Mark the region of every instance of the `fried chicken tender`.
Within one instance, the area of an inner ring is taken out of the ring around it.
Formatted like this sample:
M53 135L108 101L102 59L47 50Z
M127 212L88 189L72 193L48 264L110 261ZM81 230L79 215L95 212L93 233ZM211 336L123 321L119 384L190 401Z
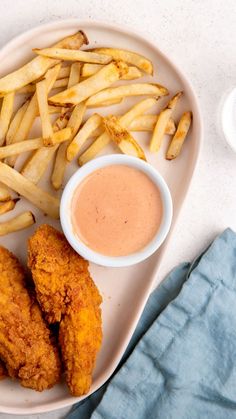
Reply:
M59 381L60 375L60 361L57 349L51 341L50 332L45 323L38 305L36 301L30 295L25 286L24 277L24 271L16 257L6 249L0 246L0 357L6 365L9 376L19 378L22 386L40 391L50 388Z
M88 269L88 262L78 255L70 246L63 234L48 225L41 225L29 240L28 265L31 270L36 290L38 300L47 319L51 323L60 321L59 334L59 340L66 373L66 380L72 395L78 396L88 393L91 383L91 378L96 359L97 353L101 345L102 335L100 306L102 299L96 286L90 276Z

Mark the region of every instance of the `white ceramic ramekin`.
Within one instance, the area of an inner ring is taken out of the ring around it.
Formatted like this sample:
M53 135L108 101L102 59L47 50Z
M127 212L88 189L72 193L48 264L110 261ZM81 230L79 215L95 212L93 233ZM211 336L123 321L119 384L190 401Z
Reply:
M172 201L170 192L166 183L160 174L149 164L137 158L125 155L114 154L94 159L82 167L71 177L64 190L61 201L60 210L60 218L63 231L69 243L81 256L90 261L103 266L118 267L130 266L138 263L144 260L153 254L161 245L165 239L170 229L172 217ZM100 254L86 246L74 232L73 230L71 214L71 203L75 190L83 179L97 169L110 165L124 165L133 167L142 171L156 184L159 189L161 196L163 208L163 215L161 224L157 233L150 243L143 249L135 253L125 256L113 257Z

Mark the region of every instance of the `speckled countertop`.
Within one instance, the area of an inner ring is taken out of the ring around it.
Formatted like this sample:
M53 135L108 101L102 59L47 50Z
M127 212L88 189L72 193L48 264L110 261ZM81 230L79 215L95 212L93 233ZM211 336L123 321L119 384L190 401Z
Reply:
M220 101L226 92L236 85L236 58L235 49L236 27L236 4L234 0L165 0L118 0L114 1L104 0L90 0L89 2L80 0L29 0L0 0L0 23L1 27L0 46L2 46L13 37L39 24L64 18L81 18L81 20L98 20L112 22L139 30L151 39L171 58L175 61L192 83L199 98L204 122L204 141L199 166L173 236L161 270L161 276L165 275L173 266L184 260L190 260L220 232L228 226L236 230L236 155L228 148L220 131L219 122ZM51 413L24 417L28 419L32 418L49 419L64 418L69 408ZM0 414L0 419L8 419L10 415Z

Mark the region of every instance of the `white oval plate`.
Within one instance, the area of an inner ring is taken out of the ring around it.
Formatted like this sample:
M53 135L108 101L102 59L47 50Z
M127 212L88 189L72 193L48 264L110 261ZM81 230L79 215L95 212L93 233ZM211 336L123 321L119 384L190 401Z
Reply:
M143 146L149 162L158 169L166 181L172 194L174 210L172 227L168 237L157 253L143 263L127 268L107 268L91 265L90 269L93 277L103 296L102 312L103 316L103 344L97 360L96 368L93 375L93 382L90 394L99 388L111 375L120 360L131 337L149 295L154 286L160 282L158 271L169 241L180 210L187 193L199 154L202 135L202 124L196 97L190 84L172 62L156 48L155 43L151 43L138 35L126 29L118 28L113 25L93 22L82 22L78 20L67 20L44 25L27 32L9 42L0 52L1 76L17 68L32 57L31 48L36 47L46 47L55 42L59 39L80 29L85 30L90 42L90 47L101 46L121 47L136 51L150 58L154 64L155 74L154 79L148 77L139 80L154 80L168 87L171 95L180 90L184 90L184 96L174 116L177 121L182 112L191 109L193 113L193 124L182 153L174 162L165 161L164 154L167 145L168 137L164 139L162 148L158 155L150 154L147 147L150 134L142 133L134 134ZM13 414L25 414L40 413L71 405L83 399L70 396L67 388L64 382L47 391L40 393L21 387L19 383L8 379L0 381L0 411ZM34 232L36 225L29 229L1 238L0 243L15 253L23 263L26 263L26 239ZM14 215L24 209L32 209L36 216L38 225L47 222L59 228L59 223L51 220L22 199L14 211ZM124 112L138 99L125 99L121 105L101 109L102 114ZM76 164L70 167L67 174L67 180L77 168ZM168 99L164 97L158 105L159 110ZM37 125L32 129L32 137L37 135ZM11 218L13 214L6 214L3 219ZM106 152L114 152L114 149L108 147ZM47 185L42 182L42 186Z

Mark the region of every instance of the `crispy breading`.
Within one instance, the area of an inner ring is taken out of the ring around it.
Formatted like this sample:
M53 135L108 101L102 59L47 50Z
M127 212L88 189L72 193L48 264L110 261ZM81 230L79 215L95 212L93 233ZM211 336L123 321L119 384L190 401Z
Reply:
M0 359L0 380L4 379L7 375L7 373L6 368L4 364Z
M31 296L25 286L24 275L24 271L16 257L6 249L0 246L0 358L4 361L9 375L20 379L22 386L31 388L40 391L51 387L60 379L60 361L57 349L53 344L50 336L50 332L43 319L38 305L34 298Z
M91 384L91 376L95 363L97 353L101 345L102 338L101 317L100 305L102 300L97 288L90 276L88 269L88 262L78 255L70 246L62 233L47 225L41 225L29 241L29 254L28 265L32 272L38 300L49 322L60 321L59 340L66 373L66 380L72 395L79 396L88 392Z

